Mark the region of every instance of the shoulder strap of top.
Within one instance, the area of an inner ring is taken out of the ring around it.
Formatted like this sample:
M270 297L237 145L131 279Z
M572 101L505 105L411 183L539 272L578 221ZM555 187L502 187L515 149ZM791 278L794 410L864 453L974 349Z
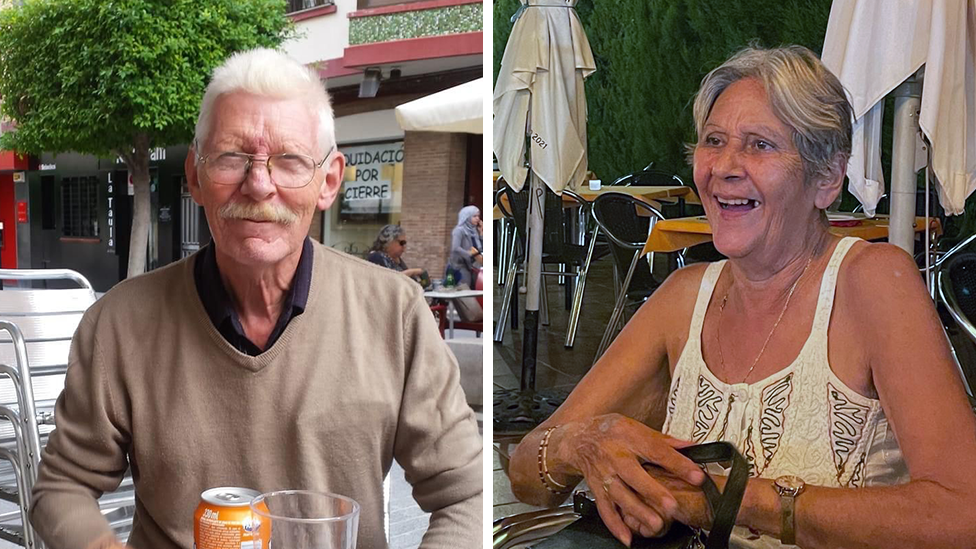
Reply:
M854 237L844 237L836 246L832 254L823 276L820 289L818 301L811 333L816 334L822 334L825 338L829 324L840 266L853 244L862 239Z
M700 341L704 317L713 292L719 277L721 274L727 260L721 260L708 265L703 275L692 319L690 324L688 342L686 345L690 344L694 345Z

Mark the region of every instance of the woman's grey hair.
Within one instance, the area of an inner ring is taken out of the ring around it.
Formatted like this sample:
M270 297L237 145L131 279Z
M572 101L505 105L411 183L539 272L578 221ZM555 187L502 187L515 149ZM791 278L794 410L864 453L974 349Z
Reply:
M404 234L404 230L400 225L388 224L383 227L378 234L370 250L371 251L378 251L385 252L387 246L392 242Z
M771 108L776 116L792 129L792 140L801 157L806 179L828 177L832 174L832 165L836 155L841 152L846 160L850 156L853 118L853 109L838 78L827 69L814 53L805 47L794 45L768 49L751 46L741 50L720 66L708 73L702 81L694 103L694 115L697 139L701 139L707 119L717 99L732 83L743 79L754 78L764 85ZM692 144L690 151L695 152Z
M303 99L307 101L311 114L318 114L318 146L323 156L329 152L335 144L333 112L329 96L322 82L314 70L304 66L280 51L264 48L259 48L236 53L227 59L213 71L212 78L205 91L195 129L195 142L199 148L205 145L212 123L212 109L217 99L222 95L238 91L242 91L261 96L278 99Z

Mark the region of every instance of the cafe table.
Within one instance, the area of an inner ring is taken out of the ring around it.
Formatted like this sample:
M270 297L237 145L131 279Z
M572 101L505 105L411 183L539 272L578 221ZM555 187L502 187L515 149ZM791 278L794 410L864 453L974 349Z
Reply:
M711 228L705 216L677 218L657 221L647 239L643 253L660 252L673 252L712 240ZM863 214L851 213L827 214L831 223L830 232L838 236L854 236L871 241L888 237L889 216L878 216L870 218ZM916 233L925 231L925 217L916 217L914 228ZM937 218L929 218L936 234L941 233L941 227Z
M700 204L700 200L695 193L693 188L689 186L604 186L597 190L591 190L587 185L572 192L589 201L594 201L602 194L612 192L628 194L655 207L660 207L657 203L663 201L671 202L682 200L691 204ZM565 207L572 207L577 205L576 201L567 195L563 195L563 202ZM507 194L499 196L499 201L503 208L510 211ZM493 219L501 219L503 216L497 204L493 211Z
M448 333L451 340L454 336L454 318L456 310L454 302L457 299L469 297L480 297L484 294L482 290L455 290L442 289L438 290L425 291L424 296L428 298L446 300L447 302Z

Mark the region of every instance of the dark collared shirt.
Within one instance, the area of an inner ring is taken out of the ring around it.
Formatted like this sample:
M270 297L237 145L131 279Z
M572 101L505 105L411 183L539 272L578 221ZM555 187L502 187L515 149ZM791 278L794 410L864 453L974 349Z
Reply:
M197 291L205 309L213 325L226 340L239 351L252 356L256 356L264 352L246 337L238 315L220 276L215 253L215 245L212 241L200 254L194 266L194 279ZM304 312L308 298L312 273L313 250L311 240L306 236L299 262L290 288L285 296L281 313L276 324L267 341L266 349L270 349L281 335L291 320Z

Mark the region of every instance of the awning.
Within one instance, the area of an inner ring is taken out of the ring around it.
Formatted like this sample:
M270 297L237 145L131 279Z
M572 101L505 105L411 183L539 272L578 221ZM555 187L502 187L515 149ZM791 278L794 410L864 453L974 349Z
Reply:
M480 78L415 100L396 107L395 111L398 124L406 131L453 132L483 134L483 113L484 105L483 96L484 80Z

